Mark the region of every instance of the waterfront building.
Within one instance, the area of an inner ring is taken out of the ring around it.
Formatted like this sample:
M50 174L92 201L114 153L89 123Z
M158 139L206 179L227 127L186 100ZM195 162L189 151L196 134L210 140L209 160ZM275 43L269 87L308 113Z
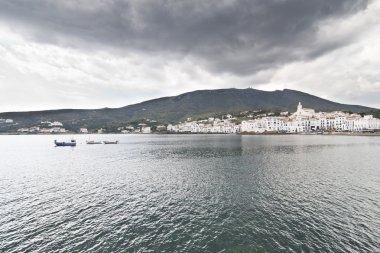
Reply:
M41 128L39 132L42 133L50 133L50 129L46 128Z
M28 133L29 132L29 128L21 128L17 130L17 132L24 133Z
M79 132L82 133L87 134L88 133L88 129L86 128L80 128Z
M232 122L233 118L232 117L222 120L218 118L210 118L206 120L201 120L189 122L180 123L176 125L169 124L167 127L167 132L180 133L212 133L229 134L236 133L240 131L240 126Z
M157 131L166 131L167 129L168 128L164 125L158 125L156 128Z
M66 131L66 129L61 127L53 127L50 129L50 133L65 133Z
M146 134L150 134L151 132L151 127L147 126L141 128L141 133Z
M29 132L32 133L38 133L40 131L40 127L36 126L34 127L29 128Z
M58 121L55 121L51 123L48 125L51 127L61 127L64 125L62 123Z
M241 132L252 132L256 133L273 132L300 133L318 131L357 132L380 130L380 119L375 118L371 115L367 115L363 117L357 114L351 114L339 111L327 113L328 112L320 112L316 113L314 109L304 108L300 102L297 107L297 111L288 117L263 117L253 120L243 121L241 124Z

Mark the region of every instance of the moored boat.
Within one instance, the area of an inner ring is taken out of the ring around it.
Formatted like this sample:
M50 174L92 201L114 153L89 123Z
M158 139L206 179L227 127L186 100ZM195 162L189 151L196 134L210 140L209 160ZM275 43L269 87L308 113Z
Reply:
M76 145L76 140L73 140L73 139L69 142L58 142L56 139L54 142L56 146L60 147L64 146L68 146L75 147Z
M117 144L120 142L118 141L103 141L104 144Z
M101 141L88 140L87 142L86 140L86 144L101 144Z

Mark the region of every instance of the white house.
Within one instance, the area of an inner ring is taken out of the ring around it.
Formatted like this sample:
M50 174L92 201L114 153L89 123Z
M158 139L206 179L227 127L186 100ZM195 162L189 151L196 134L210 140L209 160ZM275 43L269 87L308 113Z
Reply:
M86 128L80 128L79 132L82 133L87 134L88 133L88 129Z
M54 127L50 129L50 133L64 133L67 131L63 128L59 127Z
M147 126L141 128L141 133L146 134L150 134L151 132L151 127Z
M51 127L61 127L64 125L62 123L58 121L55 121L51 123L48 125Z

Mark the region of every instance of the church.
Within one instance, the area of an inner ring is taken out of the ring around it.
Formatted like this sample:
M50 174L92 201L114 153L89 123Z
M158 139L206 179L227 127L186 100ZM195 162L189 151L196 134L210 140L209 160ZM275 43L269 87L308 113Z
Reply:
M303 107L300 101L297 107L297 111L290 116L290 118L294 118L298 119L303 118L309 118L314 116L315 114L315 110L313 109L307 108L303 108Z

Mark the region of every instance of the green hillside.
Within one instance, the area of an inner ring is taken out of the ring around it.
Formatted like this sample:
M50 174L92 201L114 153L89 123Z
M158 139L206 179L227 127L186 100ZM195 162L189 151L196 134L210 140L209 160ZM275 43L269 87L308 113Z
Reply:
M286 90L266 91L251 89L220 89L218 90L200 90L182 94L177 96L160 98L118 108L109 108L89 110L71 109L42 111L26 112L16 112L0 113L0 118L10 118L16 121L19 125L0 128L0 131L8 131L12 128L28 127L39 123L42 121L60 121L64 123L65 128L74 130L83 127L94 128L116 126L134 121L145 119L150 119L165 123L175 123L190 117L202 117L223 113L236 113L247 110L287 111L294 112L299 101L306 107L313 108L317 111L334 111L336 110L367 113L373 111L378 114L378 109L355 105L340 104L298 91L285 89Z

